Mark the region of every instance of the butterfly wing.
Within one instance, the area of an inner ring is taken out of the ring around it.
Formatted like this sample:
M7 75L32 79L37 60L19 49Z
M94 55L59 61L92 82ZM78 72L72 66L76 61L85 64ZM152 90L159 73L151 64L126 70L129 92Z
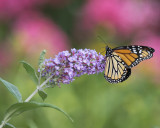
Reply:
M104 76L107 81L111 83L118 83L123 81L127 79L131 74L131 70L130 68L126 68L124 65L124 63L120 57L115 53L113 51L112 55L106 58L106 63L105 67Z
M155 51L153 48L145 46L140 46L135 45L131 46L124 46L118 47L113 49L113 53L114 52L123 60L124 64L127 68L132 68L132 67L137 65L138 64L142 61L148 59L149 59L153 56L153 52Z

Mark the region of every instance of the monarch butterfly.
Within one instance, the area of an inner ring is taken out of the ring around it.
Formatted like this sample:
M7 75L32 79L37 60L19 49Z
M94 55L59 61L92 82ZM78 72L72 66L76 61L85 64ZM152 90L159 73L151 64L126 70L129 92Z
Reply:
M150 47L144 46L132 45L134 46L125 46L117 47L113 49L109 48L111 47L106 46L106 63L105 65L104 76L107 81L111 83L117 83L125 81L131 74L131 68L135 66L140 63L140 62L144 60L149 59L152 57L155 50L154 49Z

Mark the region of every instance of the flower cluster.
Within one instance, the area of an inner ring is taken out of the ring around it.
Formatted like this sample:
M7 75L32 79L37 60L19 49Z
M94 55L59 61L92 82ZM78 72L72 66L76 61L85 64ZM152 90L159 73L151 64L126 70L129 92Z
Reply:
M50 85L59 85L59 83L69 84L70 83L74 80L74 77L78 77L84 74L93 74L101 72L103 72L105 67L105 57L99 53L99 54L94 50L86 49L82 50L82 49L77 50L75 49L71 49L71 53L68 51L64 51L55 56L55 58L45 59L45 61L43 63L42 77L45 77L46 79L52 75L53 75L52 79L49 82Z

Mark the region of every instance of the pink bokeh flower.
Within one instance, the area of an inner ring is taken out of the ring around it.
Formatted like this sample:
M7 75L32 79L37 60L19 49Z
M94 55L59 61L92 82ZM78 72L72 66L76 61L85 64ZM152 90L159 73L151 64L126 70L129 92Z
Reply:
M145 69L145 71L149 72L153 75L151 75L154 79L156 83L160 84L159 77L160 79L160 67L159 69L160 63L160 36L158 35L156 35L152 33L146 32L145 34L143 33L142 35L138 35L140 36L136 38L134 42L141 42L139 43L133 43L135 44L149 46L155 49L155 51L154 55L152 59L144 62L142 69Z
M70 48L70 46L68 42L68 39L65 33L52 21L51 21L47 18L37 13L33 12L29 12L24 14L20 17L14 25L13 34L13 42L16 49L16 50L29 55L39 54L43 49L46 49L48 54L51 55L58 53L60 51L62 51Z
M160 11L159 7L156 3L155 1L148 1L122 0L89 0L83 8L82 7L81 18L82 18L79 25L77 26L80 26L80 30L82 28L86 30L91 30L95 28L97 26L102 26L115 32L118 32L118 34L127 35L131 34L137 31L138 30L151 27L156 27L154 26L159 25L159 17Z
M36 7L39 7L44 6L48 4L49 5L53 5L54 7L58 7L60 5L62 6L66 4L70 0L0 0L0 19L5 19L12 18L19 15L23 15L23 11L24 12L27 10L34 10L38 8Z
M0 18L4 18L11 17L23 12L24 11L36 6L43 4L45 1L46 0L1 0L0 3Z

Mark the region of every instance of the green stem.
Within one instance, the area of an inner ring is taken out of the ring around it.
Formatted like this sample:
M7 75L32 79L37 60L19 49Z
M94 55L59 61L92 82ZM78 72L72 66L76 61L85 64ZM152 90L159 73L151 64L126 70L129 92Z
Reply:
M40 85L41 77L41 70L40 73L38 80L38 87Z
M7 122L2 121L1 126L0 124L0 128L4 128L3 127Z
M30 101L32 98L38 91L40 89L45 85L47 84L47 82L54 76L51 76L39 86L37 88L25 101L26 102Z

